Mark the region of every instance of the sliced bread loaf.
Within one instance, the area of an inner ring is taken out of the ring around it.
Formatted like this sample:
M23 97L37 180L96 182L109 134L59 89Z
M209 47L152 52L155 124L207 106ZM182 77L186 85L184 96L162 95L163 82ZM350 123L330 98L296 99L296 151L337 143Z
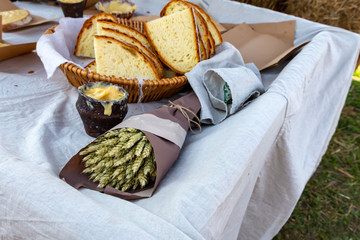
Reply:
M146 47L143 45L136 38L128 36L129 35L120 32L116 30L100 27L97 32L98 32L98 35L101 35L115 38L116 39L135 46L140 52L148 56L149 58L154 64L155 65L160 77L164 76L164 71L163 66L161 62L155 54Z
M127 44L122 41L117 40L111 37L103 36L99 36L95 35L94 38L95 60L96 62L96 72L103 75L133 79L131 78L144 79L160 79L155 67L146 55L141 53L137 48L132 45Z
M118 20L111 14L105 13L101 13L91 17L85 21L78 35L77 40L75 47L74 54L76 56L95 58L94 49L94 34L95 36L97 32L97 28L96 21L99 19L105 19L109 21L115 22Z
M132 37L136 39L142 43L145 46L152 50L152 47L145 35L142 33L133 28L123 25L119 23L115 23L110 21L104 20L101 20L97 21L97 27L98 29L103 28L113 29Z
M2 25L3 31L8 31L19 27L27 24L32 20L32 18L30 14L27 10L23 9L15 9L13 10L1 11L0 14L2 17Z
M199 45L201 61L210 58L211 54L210 53L215 51L210 50L210 42L208 42L209 36L210 34L208 30L207 25L201 14L190 5L185 2L181 0L173 0L166 4L165 6L162 10L160 14L160 16L164 16L172 14L186 9L191 8L194 14L195 18L195 22L198 32L198 37L200 40L200 45Z
M160 13L160 16L165 16L173 13L179 11L183 10L186 8L192 7L196 9L201 15L205 21L212 37L216 46L221 43L223 42L221 34L214 23L213 22L211 18L202 8L197 5L187 1L179 0L172 0L166 4Z
M144 24L145 33L163 63L176 72L180 74L183 74L191 70L200 60L199 48L200 48L195 21L195 18L191 7L182 11L153 20Z

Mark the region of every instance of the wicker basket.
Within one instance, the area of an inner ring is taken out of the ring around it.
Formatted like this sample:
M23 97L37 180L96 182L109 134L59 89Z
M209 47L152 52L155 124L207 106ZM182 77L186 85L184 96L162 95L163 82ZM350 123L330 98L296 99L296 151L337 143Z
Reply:
M59 67L73 86L78 87L89 82L109 82L123 87L129 93L129 103L146 102L155 101L164 98L170 97L181 90L188 85L187 77L183 76L178 76L171 78L164 78L157 80L144 80L138 81L138 79L115 78L114 76L107 76L85 70L71 63L65 63L59 66ZM119 19L120 23L134 28L144 33L143 26L143 22L125 19ZM56 25L46 31L45 34L50 34L54 32Z

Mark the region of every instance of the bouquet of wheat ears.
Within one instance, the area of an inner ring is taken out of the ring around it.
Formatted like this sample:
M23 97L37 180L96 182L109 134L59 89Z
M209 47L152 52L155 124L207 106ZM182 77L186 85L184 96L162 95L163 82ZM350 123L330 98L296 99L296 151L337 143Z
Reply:
M77 189L83 187L95 190L128 200L151 197L158 185L169 169L177 159L189 129L193 132L198 134L193 127L200 127L200 121L197 115L201 107L199 100L193 92L165 105L160 107L152 111L130 117L110 130L98 137L92 142L79 151L76 155L71 158L60 172L59 177Z

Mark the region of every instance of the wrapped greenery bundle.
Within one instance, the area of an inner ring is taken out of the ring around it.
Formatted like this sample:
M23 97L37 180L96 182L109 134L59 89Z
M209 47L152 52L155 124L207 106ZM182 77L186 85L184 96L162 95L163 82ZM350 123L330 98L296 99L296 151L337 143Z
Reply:
M168 170L176 160L179 154L186 137L187 132L190 126L200 109L200 102L193 92L169 104L149 112L130 117L107 132L97 138L72 157L59 174L60 178L76 188L84 187L102 192L128 200L142 198L151 196L162 179Z
M132 188L133 190L145 187L150 182L154 182L156 175L156 167L153 150L151 145L144 133L134 128L123 128L110 131L95 141L78 154L83 155L87 155L81 160L85 162L85 168L82 172L91 174L89 179L99 183L97 188L103 188L108 185L122 191L126 191Z

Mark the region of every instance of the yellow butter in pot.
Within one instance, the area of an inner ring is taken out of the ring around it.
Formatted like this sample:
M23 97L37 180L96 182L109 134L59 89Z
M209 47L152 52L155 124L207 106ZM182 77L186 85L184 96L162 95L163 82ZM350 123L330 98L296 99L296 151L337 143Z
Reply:
M102 101L115 101L120 99L124 97L124 93L123 93L117 88L113 86L106 86L98 84L91 87L85 90L83 93L88 96L94 99L96 99ZM107 103L102 103L102 104L104 108L104 115L110 116L112 112L112 108L113 102L109 102Z
M117 88L113 86L104 86L99 84L85 90L84 93L86 95L92 98L102 101L115 101L120 99L124 97L124 94Z
M125 13L134 11L136 9L136 5L130 5L127 3L123 3L120 1L112 1L107 4L101 4L103 3L99 2L97 8L102 11L104 12L113 13Z
M122 121L128 112L128 106L127 104L129 95L125 89L117 85L105 82L89 82L78 87L78 98L76 104L76 108L84 125L85 131L89 136L96 137L111 129Z

